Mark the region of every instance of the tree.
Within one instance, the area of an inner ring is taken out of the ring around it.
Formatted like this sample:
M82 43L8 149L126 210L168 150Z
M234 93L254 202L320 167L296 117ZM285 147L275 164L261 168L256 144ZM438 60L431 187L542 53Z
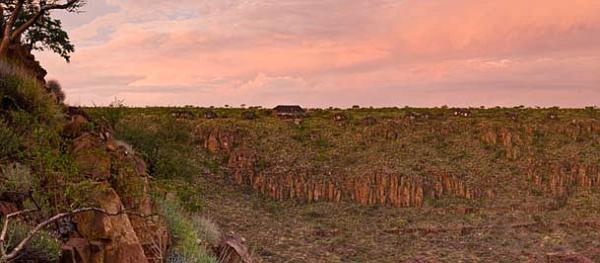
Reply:
M79 12L80 8L85 4L85 0L0 0L0 31L1 35L0 48L0 59L6 59L10 45L17 43L25 44L31 49L40 50L49 49L61 55L65 60L69 61L69 54L74 51L74 47L69 40L68 35L62 28L61 21L50 16L50 11L55 10L65 10L68 12Z

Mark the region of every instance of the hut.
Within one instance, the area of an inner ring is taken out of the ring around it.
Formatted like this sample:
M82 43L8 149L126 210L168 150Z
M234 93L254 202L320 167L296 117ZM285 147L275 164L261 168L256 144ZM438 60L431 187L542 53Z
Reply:
M281 118L300 118L304 117L305 113L305 110L301 107L297 105L279 105L273 109L273 111L276 115L277 116Z

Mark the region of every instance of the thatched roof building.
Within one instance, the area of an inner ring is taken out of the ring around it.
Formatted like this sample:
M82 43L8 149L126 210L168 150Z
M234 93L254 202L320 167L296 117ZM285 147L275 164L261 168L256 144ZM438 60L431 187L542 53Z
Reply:
M297 105L279 105L273 109L273 111L278 117L289 118L299 118L304 116L306 111L301 107Z

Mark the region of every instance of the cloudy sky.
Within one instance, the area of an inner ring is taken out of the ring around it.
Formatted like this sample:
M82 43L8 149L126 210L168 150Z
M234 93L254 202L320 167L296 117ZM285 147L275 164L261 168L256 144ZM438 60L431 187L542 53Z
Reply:
M61 16L77 48L70 65L51 53L37 54L51 77L61 81L73 105L105 105L117 97L132 105L252 105L300 104L308 106L348 106L356 104L367 106L475 106L486 105L577 106L600 105L600 1L595 0L312 0L90 0L84 14Z

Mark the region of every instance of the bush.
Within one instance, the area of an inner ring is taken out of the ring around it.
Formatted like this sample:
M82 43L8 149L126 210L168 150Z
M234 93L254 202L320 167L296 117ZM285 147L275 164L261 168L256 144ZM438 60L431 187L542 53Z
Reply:
M65 101L66 97L61 85L58 81L54 80L49 80L46 84L46 85L48 89L55 97L58 104L62 104Z
M128 119L117 126L117 137L131 143L134 147L144 158L148 165L150 174L157 178L163 179L182 178L189 178L193 175L198 173L196 167L190 158L193 150L191 135L187 132L191 129L186 123L168 118L164 119L150 119L132 120Z

